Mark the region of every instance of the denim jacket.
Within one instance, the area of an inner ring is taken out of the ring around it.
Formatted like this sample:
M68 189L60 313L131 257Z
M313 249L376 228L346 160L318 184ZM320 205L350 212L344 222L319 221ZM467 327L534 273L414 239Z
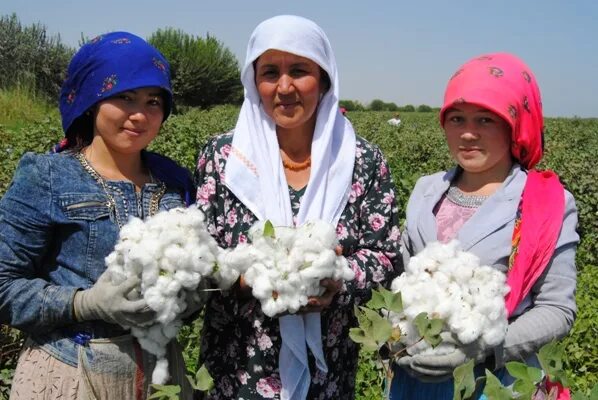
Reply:
M82 333L92 338L116 336L127 332L118 326L99 321L77 323L73 311L73 297L77 290L91 287L105 269L104 259L113 249L119 235L118 219L124 223L131 217L148 217L151 199L161 189L161 184L147 183L137 195L133 183L124 181L107 181L106 190L115 201L115 207L109 207L109 198L104 190L74 156L68 153L38 155L27 152L21 159L9 189L0 201L0 322L24 331L48 352L67 364L77 366L77 346L73 338ZM167 185L166 190L159 198L158 209L163 210L184 206L181 190Z

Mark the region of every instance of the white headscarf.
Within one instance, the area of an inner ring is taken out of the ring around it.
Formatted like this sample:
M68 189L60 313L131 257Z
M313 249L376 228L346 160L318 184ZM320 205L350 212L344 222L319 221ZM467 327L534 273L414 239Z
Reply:
M310 220L324 220L336 226L348 199L351 186L356 144L355 133L350 123L341 113L338 106L339 96L337 68L331 46L323 30L313 22L302 17L285 15L271 18L258 25L249 39L246 59L241 74L241 79L245 89L245 99L234 132L231 151L225 169L224 183L235 196L261 220L269 219L275 225L293 226L293 221L288 186L281 160L275 123L263 110L255 81L254 61L267 50L273 49L291 53L313 60L329 75L331 86L321 99L317 109L317 118L312 142L310 178L297 215L298 226ZM309 388L310 376L308 367L306 342L315 357L319 369L327 371L322 349L320 319L319 312L303 315L292 315L279 318L282 341L279 363L282 385L282 399L305 399Z

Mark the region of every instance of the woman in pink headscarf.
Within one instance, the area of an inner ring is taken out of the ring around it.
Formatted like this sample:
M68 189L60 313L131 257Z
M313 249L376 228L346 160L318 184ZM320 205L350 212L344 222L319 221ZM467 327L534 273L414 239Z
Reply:
M493 266L506 274L510 291L505 299L509 323L504 342L496 348L475 348L471 346L460 346L452 353L445 355L415 355L399 359L392 386L391 399L453 399L452 371L470 359L476 360L476 372L483 374L484 367L492 371L507 384L510 378L503 367L508 360L535 362L535 354L541 346L568 333L576 316L575 294L576 280L575 253L579 237L576 231L577 213L573 196L565 190L554 172L534 169L543 156L543 115L539 89L532 73L522 61L510 54L498 53L477 57L467 62L453 74L447 86L440 119L451 155L458 165L454 169L419 178L409 200L405 232L402 237L405 263L432 241L447 242L457 238L461 249L479 256L480 264Z

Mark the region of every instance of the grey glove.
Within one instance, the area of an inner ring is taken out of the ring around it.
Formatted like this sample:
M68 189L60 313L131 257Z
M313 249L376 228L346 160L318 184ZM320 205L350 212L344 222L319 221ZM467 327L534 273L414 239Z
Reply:
M475 342L467 345L463 345L449 333L442 333L443 342L456 344L457 348L452 352L444 355L418 355L402 357L396 362L411 375L424 382L441 382L452 378L454 369L472 359L477 364L484 361L488 355L492 353L493 349L481 347L479 343Z
M118 285L112 283L108 273L104 272L93 286L89 289L76 292L73 302L73 307L75 316L78 321L99 320L103 320L110 323L116 323L126 327L147 325L152 323L156 316L155 312L148 307L145 299L133 300L128 300L125 296L140 284L139 278L135 277L130 277L125 281Z
M188 290L185 291L185 300L187 305L185 309L181 315L181 319L185 320L190 317L197 312L204 306L207 301L208 297L208 292L207 290L210 286L208 279L202 278L197 288L194 291Z

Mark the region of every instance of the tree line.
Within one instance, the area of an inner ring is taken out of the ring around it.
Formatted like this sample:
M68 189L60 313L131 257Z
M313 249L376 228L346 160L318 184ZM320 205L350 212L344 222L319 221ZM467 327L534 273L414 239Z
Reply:
M241 83L239 62L231 51L214 36L198 37L173 28L164 28L156 31L147 38L148 42L155 46L170 61L175 105L175 112L185 110L191 107L209 108L221 104L241 104L243 97L243 88ZM0 89L9 89L17 86L32 90L35 95L40 95L52 103L57 103L61 85L64 80L68 64L76 49L64 44L59 35L51 36L44 25L39 22L25 27L19 20L16 14L0 16ZM403 112L429 112L438 110L424 104L417 106L412 105L398 106L394 103L376 99L367 105L353 100L341 100L339 105L349 111L359 111L363 110ZM80 45L91 39L82 36Z

